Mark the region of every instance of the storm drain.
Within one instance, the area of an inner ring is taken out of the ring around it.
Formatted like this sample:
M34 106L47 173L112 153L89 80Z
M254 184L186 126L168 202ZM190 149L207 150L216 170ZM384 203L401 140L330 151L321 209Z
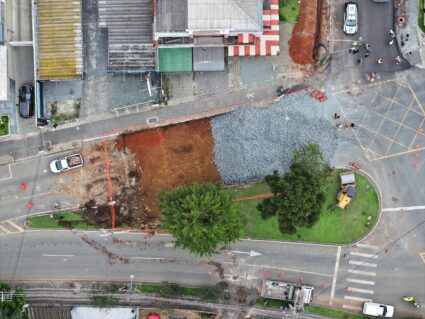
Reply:
M156 117L151 117L147 119L147 124L154 124L158 123L159 120L158 117L154 116Z

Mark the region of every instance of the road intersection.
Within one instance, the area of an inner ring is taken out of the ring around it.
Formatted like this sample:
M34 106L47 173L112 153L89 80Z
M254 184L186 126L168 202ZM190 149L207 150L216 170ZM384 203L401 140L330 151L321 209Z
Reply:
M220 252L211 259L197 258L182 250L174 249L171 237L162 233L151 237L141 233L101 231L82 232L76 231L23 231L25 218L30 214L51 211L54 204L60 202L63 207L72 207L77 204L65 194L59 194L54 190L59 178L48 171L49 160L70 153L63 150L117 136L124 131L153 127L222 113L250 103L255 104L266 103L275 99L275 87L257 88L185 103L170 107L102 119L93 123L80 122L63 128L44 130L36 135L0 143L0 157L13 159L0 167L0 199L2 206L0 217L0 279L13 282L80 281L112 281L127 282L132 274L137 282L152 282L167 281L189 285L212 284L223 279L258 287L262 278L271 278L303 283L317 287L316 302L358 312L363 301L370 300L395 305L398 316L418 315L400 300L403 294L414 295L420 302L425 300L423 285L425 281L425 189L424 185L425 151L424 118L425 94L422 71L414 69L405 70L406 64L377 66L373 64L374 54L359 70L354 63L346 67L346 53L338 53L334 58L329 77L321 85L330 97L329 103L341 113L347 121L353 121L357 128L349 132L338 132L338 148L331 165L344 168L348 162L357 161L379 186L382 211L378 224L366 238L350 245L326 245L253 240L245 239ZM382 81L372 85L358 84L364 72L375 71L382 72ZM375 5L370 13L361 5L362 15L376 15L379 8ZM388 24L388 16L381 13L382 19L374 21L374 30L380 22ZM340 25L336 24L335 39L342 37ZM385 43L374 46L375 52L386 50ZM341 49L345 42L336 42L335 50ZM22 183L28 184L25 190L19 188ZM28 209L28 202L34 203L34 208ZM369 41L379 43L379 36ZM310 84L319 86L314 78ZM148 119L158 118L154 123ZM390 74L385 71L398 71Z

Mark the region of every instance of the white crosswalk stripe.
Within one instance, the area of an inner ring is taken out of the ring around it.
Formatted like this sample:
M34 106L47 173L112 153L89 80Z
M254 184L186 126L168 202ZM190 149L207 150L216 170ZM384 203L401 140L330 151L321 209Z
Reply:
M369 272L352 269L349 269L348 272L361 275L370 276L376 276L376 273L374 272Z
M343 308L346 309L350 310L361 311L362 309L362 307L358 306L346 305L344 303Z
M355 245L360 248L365 248L374 250L378 250L381 248L378 246L366 244L362 244L358 243Z
M352 269L348 269L350 277L346 278L347 285L349 285L346 289L346 294L344 297L345 302L342 306L344 309L356 311L361 311L362 307L361 303L366 302L372 302L372 295L374 294L374 290L368 289L364 289L375 285L375 281L371 280L365 280L365 276L372 277L376 277L376 271L378 264L378 255L373 253L380 250L380 246L356 243L357 250L348 252L350 256L348 264ZM366 271L368 270L375 270L375 271ZM376 262L369 262L374 261Z
M358 297L350 296L344 296L344 299L357 301L366 302L372 302L372 299Z
M348 263L355 265L363 266L368 267L375 267L376 269L377 265L376 263L370 263L359 261L351 261Z
M350 255L358 256L363 257L369 258L373 258L377 259L378 257L377 255L365 253L355 252L351 251L353 252L350 252Z
M359 289L361 288L348 287L347 290L348 288L351 292L355 292L367 294L373 294L374 292L373 290Z
M360 284L371 285L375 285L375 283L376 282L363 280L351 278L346 278L347 282L357 283Z

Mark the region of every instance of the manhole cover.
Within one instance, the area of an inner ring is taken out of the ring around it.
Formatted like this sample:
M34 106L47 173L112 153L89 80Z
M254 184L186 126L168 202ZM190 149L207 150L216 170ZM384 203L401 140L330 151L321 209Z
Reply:
M158 119L159 121L158 117L150 117L152 118L148 118L147 121L148 124L153 124L158 123Z

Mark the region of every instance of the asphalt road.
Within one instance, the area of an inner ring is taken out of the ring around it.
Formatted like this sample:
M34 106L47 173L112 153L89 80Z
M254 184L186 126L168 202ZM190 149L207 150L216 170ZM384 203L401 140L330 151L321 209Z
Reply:
M279 277L288 281L301 282L319 287L322 283L327 286L331 285L336 258L337 248L332 246L259 241L242 241L230 246L230 250L221 252L212 258L197 258L182 249L174 249L171 236L165 235L148 236L138 233L83 232L61 231L36 231L4 236L0 240L0 276L2 280L38 282L51 281L94 281L127 281L132 273L136 282L157 282L166 280L179 283L196 285L209 284L225 279L248 284L259 284L264 277L275 278ZM323 298L329 298L330 289L323 292ZM299 253L308 249L309 255ZM19 265L15 268L16 258L19 258ZM209 264L212 260L215 264ZM252 251L256 252L251 256Z
M410 67L406 60L399 64L395 63L394 59L401 54L396 44L388 45L389 40L388 31L394 28L394 8L391 1L383 3L376 3L371 0L363 1L355 1L358 5L359 28L357 34L353 35L346 35L343 31L343 21L345 4L346 0L333 0L331 8L331 15L330 32L327 45L332 53L332 58L331 73L333 77L338 77L339 83L348 86L352 85L359 80L363 80L364 74L376 72L384 79L389 72L400 71ZM369 43L371 48L370 56L364 58L365 49L361 48L357 54L350 54L348 51L352 45L353 41L358 40L361 36L363 43ZM360 66L357 62L357 58L362 58L363 62ZM378 59L383 59L384 63L380 64L376 63Z
M76 202L65 194L58 191L59 184L68 183L72 183L73 181L52 173L49 168L50 161L62 155L58 154L40 157L21 162L0 166L0 200L2 207L0 213L0 222L6 220L21 216L29 213L34 214L51 211L55 203L61 202L62 208L79 206ZM30 211L27 206L32 201L33 207ZM23 184L27 185L25 189L20 186Z

